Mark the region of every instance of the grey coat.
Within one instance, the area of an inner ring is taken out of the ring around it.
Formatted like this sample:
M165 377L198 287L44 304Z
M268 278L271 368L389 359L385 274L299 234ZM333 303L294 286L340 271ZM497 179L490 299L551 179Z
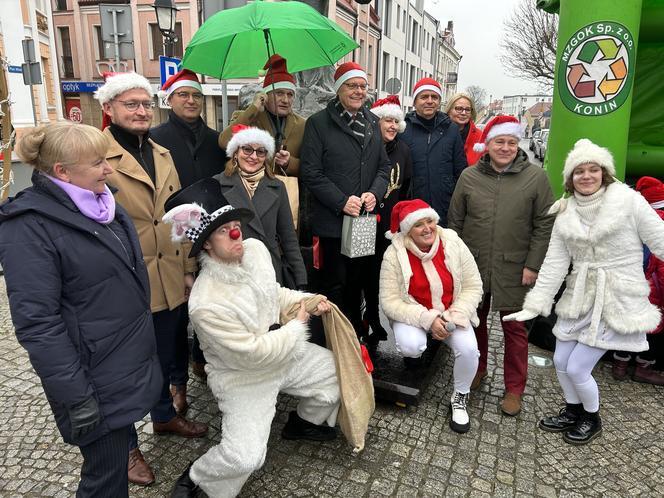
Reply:
M282 263L282 254L290 266L297 286L302 287L307 285L307 276L292 218L291 212L285 185L278 179L265 176L260 181L252 199L248 194L237 171L229 177L222 173L213 177L220 182L223 195L233 207L251 209L256 216L243 229L243 237L257 239L263 242L270 252L278 283L283 284Z

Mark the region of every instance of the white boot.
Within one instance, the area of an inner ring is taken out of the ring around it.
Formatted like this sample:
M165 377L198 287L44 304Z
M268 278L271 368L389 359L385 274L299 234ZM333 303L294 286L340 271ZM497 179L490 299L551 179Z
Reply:
M469 393L454 392L451 399L450 406L451 407L450 428L457 433L465 433L469 431L470 427L470 422L466 407L469 396Z

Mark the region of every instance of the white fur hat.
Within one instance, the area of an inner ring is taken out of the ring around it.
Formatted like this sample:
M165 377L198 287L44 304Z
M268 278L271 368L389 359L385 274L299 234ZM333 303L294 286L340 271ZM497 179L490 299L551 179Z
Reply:
M126 73L118 73L108 77L105 82L94 94L95 98L102 104L108 102L119 95L127 91L134 89L144 89L151 97L154 93L151 85L145 77L134 72L128 72Z
M232 158L237 149L243 145L256 144L262 145L268 151L267 158L269 159L274 155L275 149L275 142L273 137L266 131L256 127L252 127L245 125L240 124L232 126L233 135L226 147L226 153L229 158Z
M398 96L394 95L390 95L384 99L380 99L375 102L370 110L375 115L379 118L392 118L397 120L399 128L398 129L399 133L403 133L406 127L406 123L404 119L404 113L401 107Z
M613 157L610 151L606 148L597 145L588 139L583 138L577 141L572 149L567 156L563 171L563 183L566 183L568 179L572 176L574 169L578 166L589 163L596 163L607 171L611 176L615 176L615 167Z

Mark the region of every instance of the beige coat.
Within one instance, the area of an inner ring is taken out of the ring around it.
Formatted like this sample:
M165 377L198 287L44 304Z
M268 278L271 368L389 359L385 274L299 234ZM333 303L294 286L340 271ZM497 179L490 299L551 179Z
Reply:
M171 240L169 225L162 222L165 202L172 193L180 189L179 179L169 151L165 148L150 140L153 149L156 178L156 187L142 166L115 139L108 128L104 132L110 143L106 158L115 171L108 179L107 184L116 189L115 198L128 212L138 233L144 260L148 271L151 297L151 312L156 312L174 308L185 302L184 287L184 274L196 271L196 260L187 258L191 245L174 244Z
M300 151L304 134L305 118L295 113L290 113L286 118L285 125L283 130L284 138L283 143L290 154L290 159L286 172L288 176L298 176L300 167ZM219 137L219 143L221 147L225 149L232 136L232 126L238 124L243 124L260 128L266 131L274 137L275 131L271 120L266 111L260 112L252 103L246 110L233 113L229 126L225 128ZM280 170L274 172L281 174Z
M408 257L408 247L413 240L401 233L396 234L384 255L380 273L379 296L381 306L388 319L429 330L435 318L442 315L446 321L451 321L460 326L479 325L476 309L482 298L482 282L475 260L466 245L453 230L437 227L445 258L445 264L452 275L454 284L452 305L447 309L428 309L417 302L408 292L411 278L413 274ZM439 279L430 283L432 294L442 296L444 290ZM423 261L424 270L433 278L438 276L435 270L430 271L427 262ZM431 269L434 266L429 262Z

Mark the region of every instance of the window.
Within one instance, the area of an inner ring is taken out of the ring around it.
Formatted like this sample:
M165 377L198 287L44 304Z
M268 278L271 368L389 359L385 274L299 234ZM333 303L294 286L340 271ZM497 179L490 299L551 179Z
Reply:
M385 90L385 84L386 82L389 78L389 65L390 57L388 53L384 52L383 51L382 64L382 89Z
M104 43L102 38L101 25L93 25L93 29L96 42L95 51L96 60L101 60L105 59L104 52Z
M365 55L365 49L364 40L360 40L359 55L359 64L363 66L364 65Z
M373 74L373 46L369 43L369 48L367 56L367 73L369 74Z
M56 0L56 10L67 10L67 0Z
M384 14L384 24L383 22L385 36L389 38L391 33L391 27L392 5L392 0L386 0Z
M416 53L417 53L417 41L418 27L417 22L413 19L411 34L411 49L410 47L411 52Z
M397 73L398 67L398 59L395 55L394 60L394 76L400 79L401 79L401 77L400 73Z
M397 5L396 9L397 13L396 24L396 28L398 29L400 28L401 14L401 9L399 5Z
M62 76L65 78L73 78L74 74L73 61L71 47L70 34L69 27L59 27L58 29L61 46L61 66Z
M149 28L151 43L150 60L158 60L159 56L165 55L164 44L164 38L160 31L157 23L150 23ZM182 22L176 22L176 36L178 40L174 46L173 57L182 58L183 54L182 29Z

